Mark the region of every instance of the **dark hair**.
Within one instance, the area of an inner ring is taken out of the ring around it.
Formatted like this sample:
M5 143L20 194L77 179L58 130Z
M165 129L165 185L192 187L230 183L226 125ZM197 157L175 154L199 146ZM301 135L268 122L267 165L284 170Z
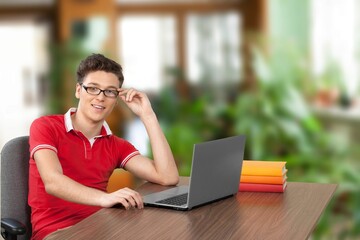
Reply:
M101 54L92 54L81 61L78 67L77 72L77 81L79 84L83 83L84 79L89 73L97 71L104 71L110 73L112 73L116 75L120 83L120 88L123 83L124 79L124 78L121 65L114 61L108 58L107 58Z

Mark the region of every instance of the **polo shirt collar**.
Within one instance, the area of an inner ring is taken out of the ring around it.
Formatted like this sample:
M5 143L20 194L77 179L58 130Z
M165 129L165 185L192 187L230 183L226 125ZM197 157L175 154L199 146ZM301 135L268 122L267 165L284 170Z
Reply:
M74 130L72 122L71 115L77 111L77 108L71 108L65 113L64 117L65 121L65 127L67 132L71 132L69 131ZM112 135L112 133L106 121L104 121L102 130L101 131L101 136L107 136Z

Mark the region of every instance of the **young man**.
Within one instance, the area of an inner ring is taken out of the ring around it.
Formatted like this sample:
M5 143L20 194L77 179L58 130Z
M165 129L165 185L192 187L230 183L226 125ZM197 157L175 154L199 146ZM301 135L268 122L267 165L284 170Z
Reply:
M107 193L106 189L109 177L115 168L121 167L141 178L148 181L164 185L176 185L179 179L178 172L171 150L163 133L147 96L143 93L133 89L121 89L124 78L121 66L114 61L99 54L93 54L82 61L78 68L75 95L79 100L77 109L72 108L64 115L57 115L40 117L34 121L30 129L30 151L29 202L32 212L31 216L33 231L32 239L42 239L54 231L68 227L91 215L103 207L111 207L117 204L123 205L125 209L134 208L143 209L142 198L138 192L128 188L121 189L112 193ZM152 149L154 160L141 155L130 143L112 134L105 120L118 101L123 101L142 121L147 131Z

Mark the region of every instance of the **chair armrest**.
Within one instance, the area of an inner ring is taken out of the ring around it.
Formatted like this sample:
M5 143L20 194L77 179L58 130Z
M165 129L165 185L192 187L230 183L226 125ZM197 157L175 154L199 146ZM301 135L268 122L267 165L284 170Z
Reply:
M22 235L26 233L26 226L20 222L14 219L10 218L1 218L1 228L5 230L8 233L12 235Z

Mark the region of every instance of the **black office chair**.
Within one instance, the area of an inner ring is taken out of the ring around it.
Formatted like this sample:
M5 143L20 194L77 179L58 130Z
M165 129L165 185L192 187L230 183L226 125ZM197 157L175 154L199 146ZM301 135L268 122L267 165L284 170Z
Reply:
M7 240L19 239L20 240L26 240L30 239L31 235L30 208L28 204L28 187L29 165L29 136L24 136L12 139L5 144L1 152L1 235Z

